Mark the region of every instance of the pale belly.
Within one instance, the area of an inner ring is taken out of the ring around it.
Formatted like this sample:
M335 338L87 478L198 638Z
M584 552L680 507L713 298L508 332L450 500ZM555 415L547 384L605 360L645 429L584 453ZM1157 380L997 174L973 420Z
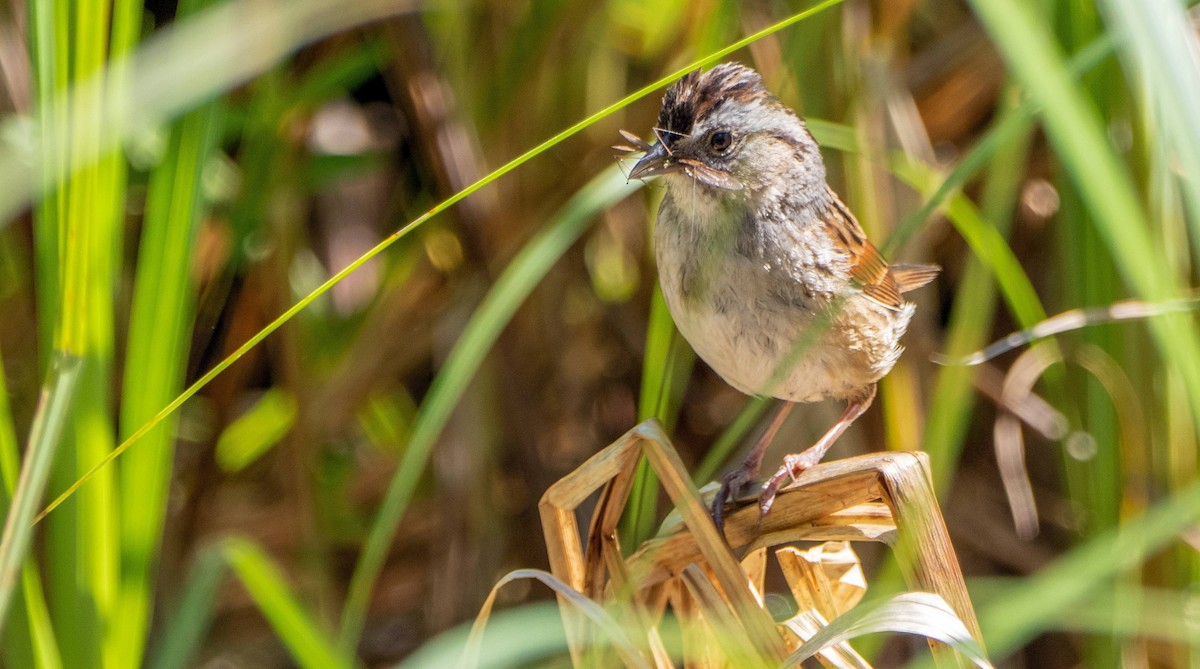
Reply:
M720 198L690 189L685 181L668 190L654 235L661 287L674 321L697 354L732 386L747 394L770 396L797 402L813 402L828 398L852 399L864 396L873 384L890 371L902 351L899 341L914 311L911 303L893 311L850 290L846 260L819 228L799 223L775 230L772 234L738 238L747 231L739 211ZM837 303L833 319L823 314L831 299ZM675 192L691 196L681 205L672 199Z
M907 304L899 311L891 311L856 294L842 300L836 317L817 319L818 304L811 310L774 301L760 278L743 268L725 267L724 276L715 276L710 296L684 296L678 278L668 269L661 275L664 294L675 323L697 354L730 385L747 394L775 397L796 402L813 402L832 397L844 399L857 397L892 369L902 350L898 343L913 313L913 305Z

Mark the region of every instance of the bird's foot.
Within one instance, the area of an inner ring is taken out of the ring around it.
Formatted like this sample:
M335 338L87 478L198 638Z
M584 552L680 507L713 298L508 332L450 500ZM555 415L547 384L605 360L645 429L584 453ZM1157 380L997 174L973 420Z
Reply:
M754 482L758 475L758 467L750 467L743 463L743 466L726 474L723 478L721 486L713 500L711 512L714 523L719 533L724 534L724 513L727 502L732 498L739 496L748 490L748 485Z
M794 482L799 474L817 464L824 452L812 448L801 453L785 456L783 465L764 484L760 493L759 500L760 517L766 516L773 504L778 491L786 479L790 478Z

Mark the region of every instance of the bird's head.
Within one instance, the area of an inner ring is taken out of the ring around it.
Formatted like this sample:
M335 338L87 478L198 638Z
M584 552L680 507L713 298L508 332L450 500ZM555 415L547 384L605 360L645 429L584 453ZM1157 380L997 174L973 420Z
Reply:
M754 70L735 63L725 63L703 73L695 71L680 79L666 91L655 131L657 140L631 171L631 179L661 175L677 175L713 189L735 191L746 189L758 190L784 179L793 187L806 185L795 181L797 168L818 183L824 183L824 169L817 145L800 118L764 87L760 75Z

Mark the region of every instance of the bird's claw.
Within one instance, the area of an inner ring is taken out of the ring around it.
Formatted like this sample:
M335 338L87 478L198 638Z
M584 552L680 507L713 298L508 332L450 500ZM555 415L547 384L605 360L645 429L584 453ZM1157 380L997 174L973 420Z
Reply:
M817 461L807 452L785 456L783 465L765 482L760 493L759 502L760 519L768 514L773 504L778 491L785 479L790 478L794 483L802 472L816 465Z
M724 534L724 512L727 502L732 498L740 495L748 484L752 483L757 476L757 472L743 467L728 473L723 477L721 486L713 499L711 512L714 523L719 533Z

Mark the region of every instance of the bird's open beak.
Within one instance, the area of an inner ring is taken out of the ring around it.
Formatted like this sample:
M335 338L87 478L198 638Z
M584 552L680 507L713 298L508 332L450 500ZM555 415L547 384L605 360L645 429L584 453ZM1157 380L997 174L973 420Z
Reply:
M670 173L679 170L679 165L673 162L665 146L660 142L656 142L636 164L629 175L629 179L638 179Z

